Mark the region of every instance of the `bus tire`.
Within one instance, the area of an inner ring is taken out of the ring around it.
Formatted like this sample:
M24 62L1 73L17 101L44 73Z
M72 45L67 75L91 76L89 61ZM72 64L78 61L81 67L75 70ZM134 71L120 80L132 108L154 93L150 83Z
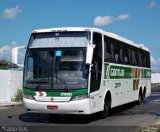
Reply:
M146 88L144 88L143 93L143 97L142 95L143 99L144 100L145 100L146 94Z
M138 97L137 104L140 105L142 103L143 99L143 97L142 90L140 89Z
M111 100L109 96L107 95L105 98L104 103L104 107L103 111L100 112L100 117L103 119L107 117L108 115L109 117L109 113L111 108Z

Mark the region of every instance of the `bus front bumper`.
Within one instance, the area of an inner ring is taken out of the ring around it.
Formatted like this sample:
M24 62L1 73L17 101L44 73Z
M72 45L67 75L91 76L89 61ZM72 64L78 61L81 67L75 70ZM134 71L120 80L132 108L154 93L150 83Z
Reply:
M26 109L30 112L48 113L59 114L90 114L89 103L89 99L78 100L74 101L64 102L41 102L34 100L23 98L24 104Z

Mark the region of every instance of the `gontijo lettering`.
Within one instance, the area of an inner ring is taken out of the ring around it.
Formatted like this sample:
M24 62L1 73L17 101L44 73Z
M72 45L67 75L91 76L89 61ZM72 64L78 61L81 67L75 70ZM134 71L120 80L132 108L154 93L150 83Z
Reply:
M111 72L110 75L113 76L124 76L124 69L117 69L111 68Z

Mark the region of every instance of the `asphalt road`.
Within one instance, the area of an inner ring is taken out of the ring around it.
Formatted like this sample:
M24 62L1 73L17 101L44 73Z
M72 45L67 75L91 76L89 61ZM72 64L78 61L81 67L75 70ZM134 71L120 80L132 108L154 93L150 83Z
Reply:
M47 114L31 113L27 113L23 105L19 105L11 107L6 107L0 108L0 131L4 132L7 131L19 131L24 132L31 131L37 132L41 131L46 132L52 131L55 132L59 131L68 132L85 132L85 131L89 132L93 132L97 131L102 132L110 131L115 132L128 132L133 131L131 132L137 131L141 128L143 128L152 124L160 124L160 87L155 86L157 87L152 88L152 95L144 101L141 105L137 105L134 103L129 104L114 108L112 111L111 115L105 119L102 119L98 118L97 114L93 115L89 117L87 116L65 115L61 115L58 119L50 118L51 116Z

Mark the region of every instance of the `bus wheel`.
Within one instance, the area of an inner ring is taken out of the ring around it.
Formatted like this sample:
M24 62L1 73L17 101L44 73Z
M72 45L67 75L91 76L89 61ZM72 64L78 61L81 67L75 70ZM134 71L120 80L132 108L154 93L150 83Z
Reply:
M142 91L140 89L138 98L137 103L139 105L142 103L143 99Z
M143 101L145 99L146 93L146 88L144 88L143 93Z
M104 107L103 111L101 111L100 115L101 113L101 118L103 118L103 119L107 117L109 114L111 106L111 101L109 97L107 95L104 101Z

